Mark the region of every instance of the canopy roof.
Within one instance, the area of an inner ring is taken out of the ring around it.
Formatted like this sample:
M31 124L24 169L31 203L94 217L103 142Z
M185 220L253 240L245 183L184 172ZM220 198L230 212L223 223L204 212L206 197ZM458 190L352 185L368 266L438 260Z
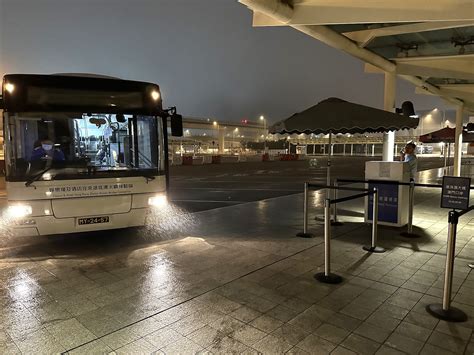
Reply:
M370 107L353 103L337 98L329 98L307 109L273 125L270 129L270 133L290 134L297 133L314 134L347 133L354 134L358 133L375 132L385 132L403 129L416 128L418 125L418 118L413 118Z
M446 127L439 130L425 134L420 136L419 140L423 143L455 143L455 128ZM474 134L463 130L463 142L474 142Z
M346 52L366 62L366 72L394 72L417 86L417 93L438 95L455 105L464 104L464 110L474 112L474 0L401 0L393 1L367 0L363 1L343 0L238 0L253 10L253 26L289 26L331 46Z

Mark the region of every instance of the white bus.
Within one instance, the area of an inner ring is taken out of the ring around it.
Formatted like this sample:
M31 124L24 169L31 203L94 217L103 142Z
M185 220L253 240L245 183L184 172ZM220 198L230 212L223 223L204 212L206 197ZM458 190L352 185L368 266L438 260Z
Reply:
M3 111L6 191L8 204L4 217L14 235L28 236L72 233L143 226L150 209L164 207L167 203L167 191L169 183L167 141L167 125L170 118L172 135L182 136L182 117L176 113L176 108L163 110L159 86L151 83L122 80L110 78L73 75L4 75L0 107Z

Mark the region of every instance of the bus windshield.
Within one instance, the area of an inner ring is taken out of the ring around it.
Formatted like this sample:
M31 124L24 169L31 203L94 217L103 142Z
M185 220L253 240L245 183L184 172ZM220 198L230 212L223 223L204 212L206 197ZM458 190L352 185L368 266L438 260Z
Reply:
M9 113L5 115L6 145L6 172L8 181L53 180L140 176L151 176L163 174L164 166L162 120L154 116L132 115L117 113L26 112L24 113Z

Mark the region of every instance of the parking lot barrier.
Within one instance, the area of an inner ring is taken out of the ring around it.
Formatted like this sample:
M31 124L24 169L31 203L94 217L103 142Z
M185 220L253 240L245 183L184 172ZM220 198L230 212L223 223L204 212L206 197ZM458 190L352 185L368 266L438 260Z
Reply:
M415 183L413 180L410 182L409 189L409 210L408 215L407 230L406 232L402 232L401 235L402 236L409 238L418 238L421 236L413 232L413 225L414 203L414 199Z
M332 209L333 214L333 218L331 221L331 225L334 226L339 226L343 225L343 223L337 220L337 204L332 204L333 208ZM337 200L338 196L338 181L339 180L335 179L334 184L333 195L333 199L336 200Z
M309 199L309 183L305 182L304 189L304 203L303 230L304 231L297 234L298 237L309 238L315 237L314 236L314 235L310 233L308 233L308 219Z
M342 277L338 275L331 272L331 265L330 261L331 253L331 222L330 224L331 212L330 210L331 206L331 199L327 198L324 205L324 254L325 258L324 263L324 272L315 274L314 276L316 280L324 283L335 284L341 283L343 281Z
M338 187L338 189L363 192L353 195L332 200L328 198L325 199L324 210L324 272L318 273L314 275L315 279L323 283L336 284L342 282L342 277L331 272L331 205L344 202L355 199L364 197L370 195L374 195L374 200L373 204L374 214L372 230L372 242L370 247L364 247L364 250L371 252L384 252L385 248L377 247L377 234L378 230L377 226L378 218L378 194L377 189L370 190L342 187ZM336 186L326 186L322 185L308 184L306 188L314 187L318 187L330 189L336 189Z
M372 234L371 245L369 246L364 246L363 249L369 252L378 253L382 253L386 251L386 249L377 245L378 233L378 213L379 209L378 206L379 198L379 194L378 189L374 188L373 195L373 200L372 223Z

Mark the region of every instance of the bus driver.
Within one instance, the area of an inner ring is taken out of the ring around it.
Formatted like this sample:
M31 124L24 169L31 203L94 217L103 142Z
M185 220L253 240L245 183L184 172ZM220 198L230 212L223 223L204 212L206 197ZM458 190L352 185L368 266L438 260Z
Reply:
M47 160L60 161L65 161L65 157L63 152L59 149L55 147L52 141L48 139L46 139L35 142L33 151L31 157L31 161Z

